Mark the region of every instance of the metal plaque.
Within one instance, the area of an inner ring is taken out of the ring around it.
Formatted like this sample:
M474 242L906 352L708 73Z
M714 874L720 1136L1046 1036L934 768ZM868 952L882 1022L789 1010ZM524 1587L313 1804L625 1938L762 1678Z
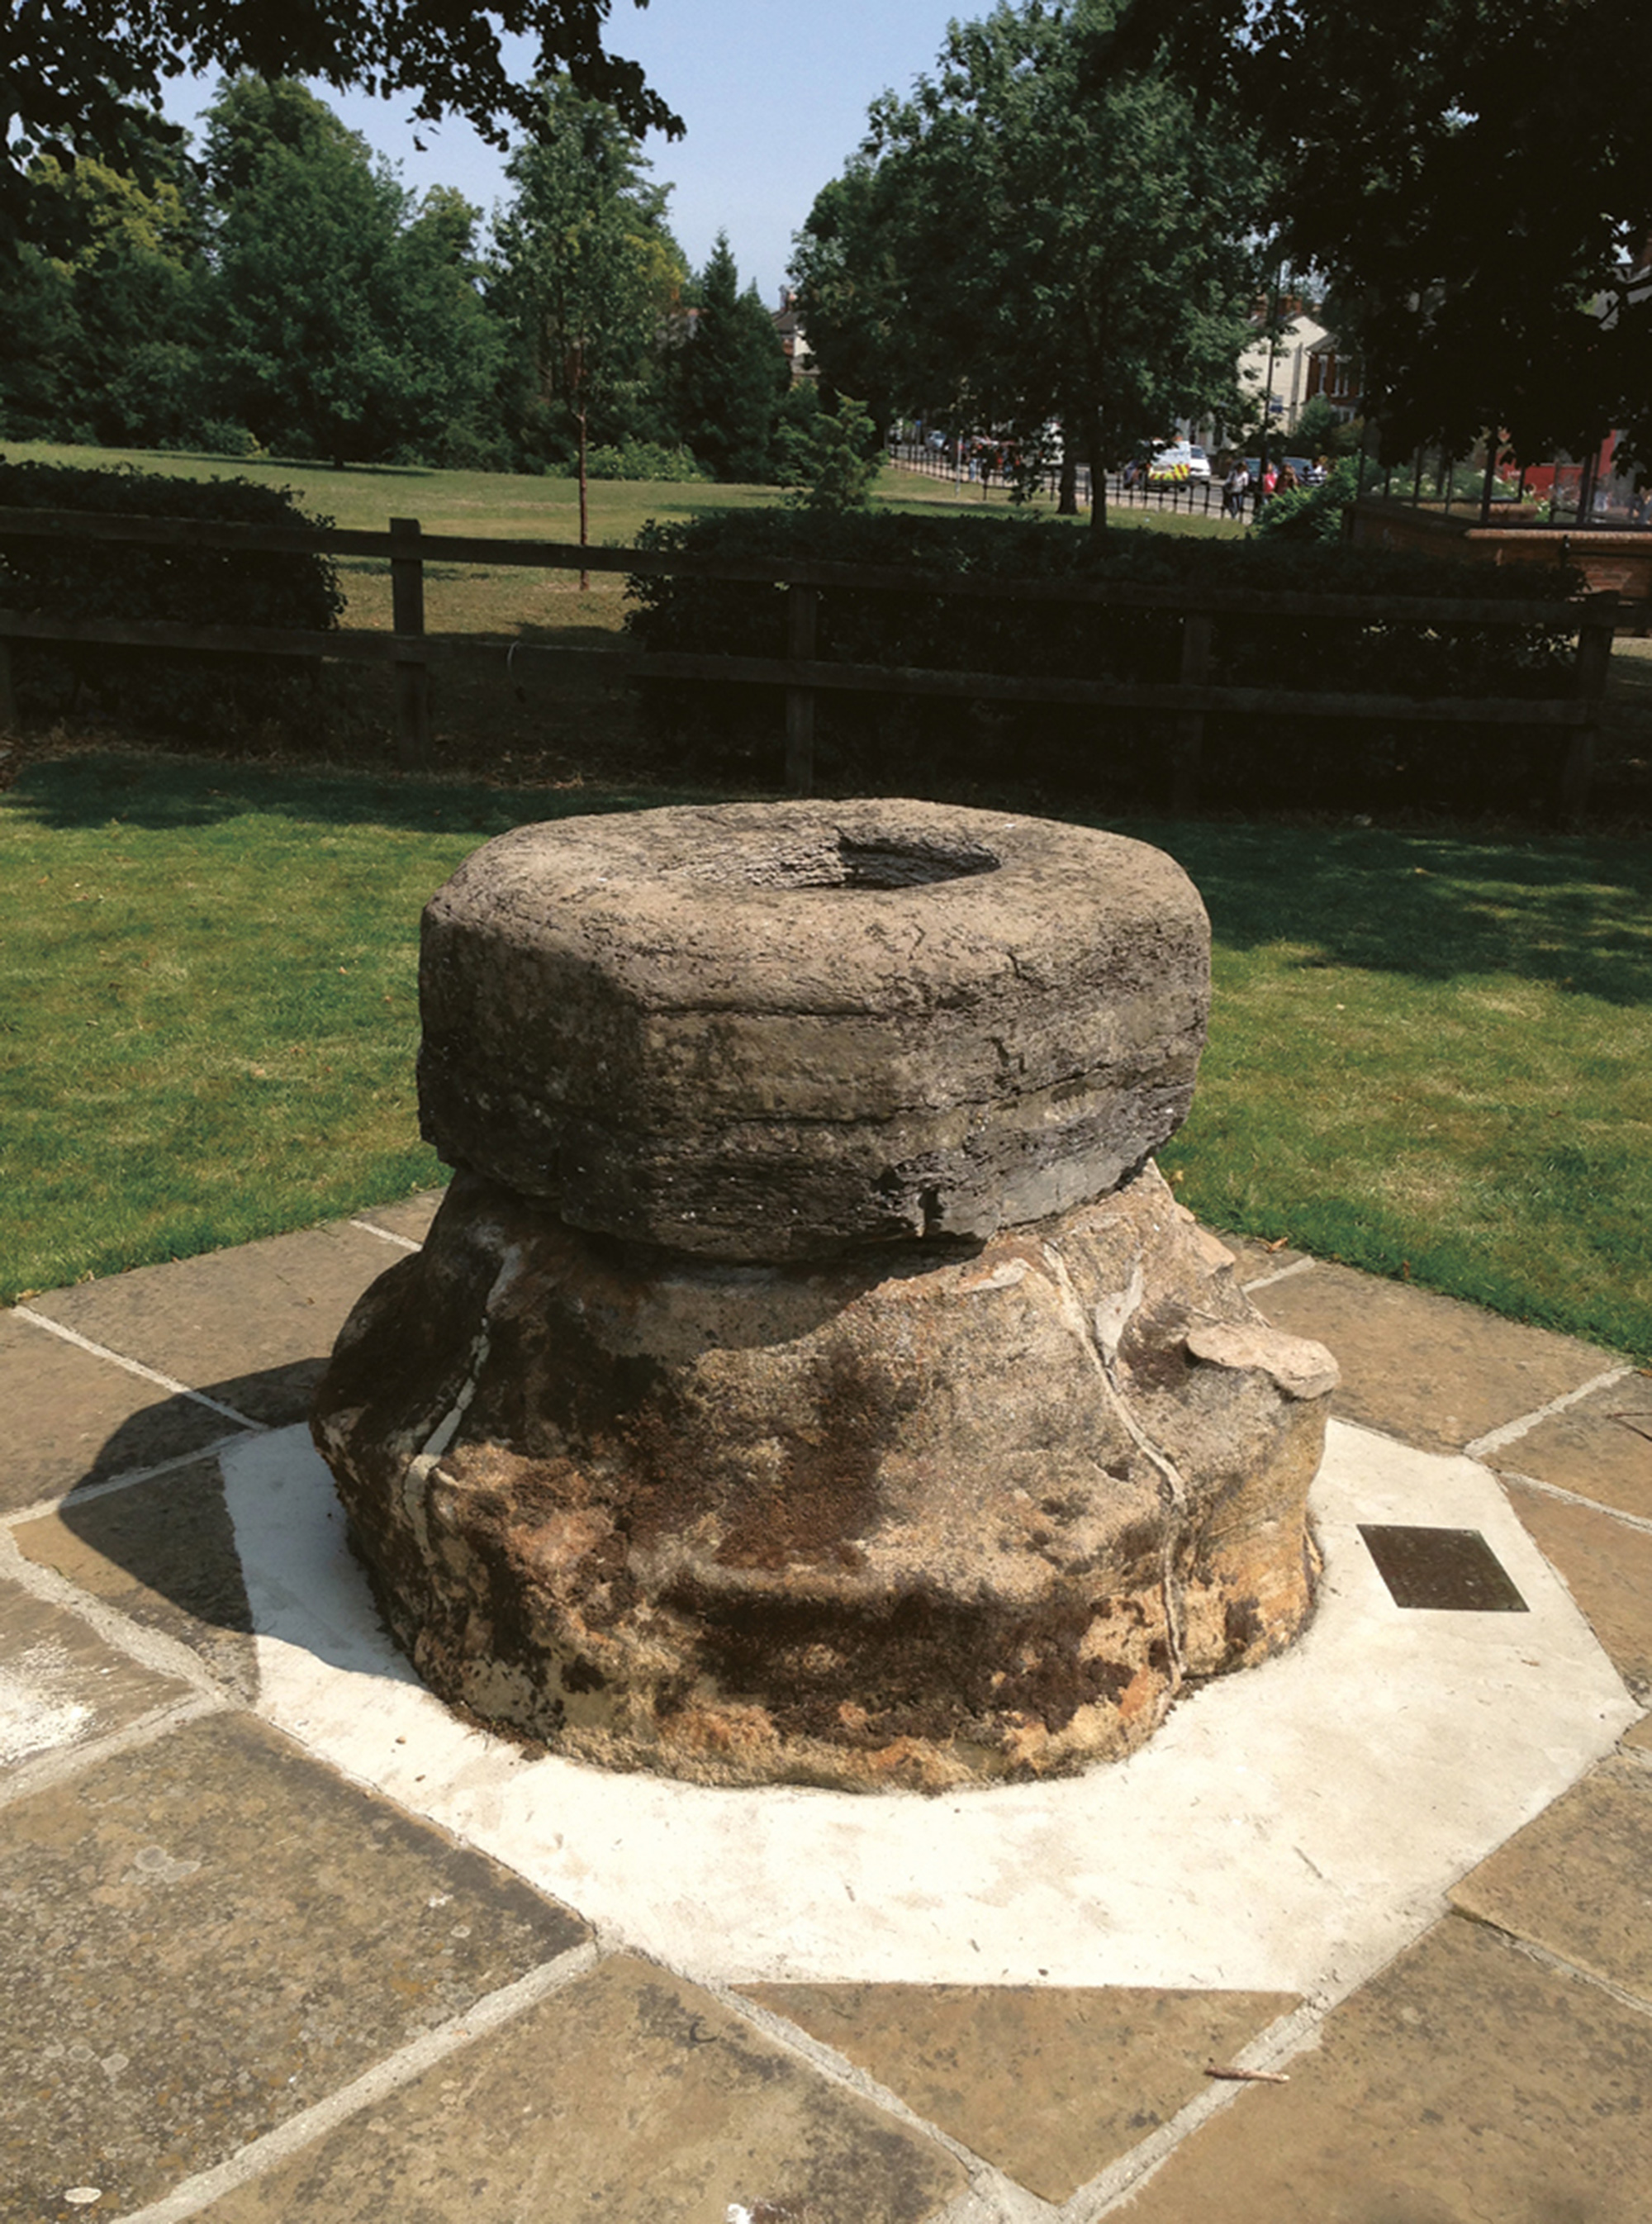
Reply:
M1527 1612L1527 1604L1479 1531L1454 1528L1360 1524L1360 1532L1397 1607L1462 1612Z

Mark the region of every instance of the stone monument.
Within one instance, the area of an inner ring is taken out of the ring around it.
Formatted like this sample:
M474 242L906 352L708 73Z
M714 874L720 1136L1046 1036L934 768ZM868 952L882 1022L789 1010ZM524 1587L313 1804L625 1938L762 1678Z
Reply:
M318 1393L312 1423L386 1622L434 1690L485 1722L586 1760L711 1781L921 1789L1062 1772L1139 1747L1190 1683L1255 1664L1291 1640L1310 1614L1317 1562L1304 1511L1336 1368L1323 1349L1268 1329L1239 1288L1230 1254L1177 1204L1151 1156L1187 1115L1206 1027L1209 928L1192 883L1163 853L1112 834L1030 818L904 801L679 808L525 826L477 851L430 903L423 922L419 1090L424 1133L457 1171L424 1249L381 1276L350 1315Z

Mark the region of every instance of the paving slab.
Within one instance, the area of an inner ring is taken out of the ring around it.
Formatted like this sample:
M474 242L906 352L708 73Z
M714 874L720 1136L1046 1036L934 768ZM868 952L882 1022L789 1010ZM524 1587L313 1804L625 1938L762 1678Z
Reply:
M344 2224L723 2224L739 2213L776 2224L919 2224L967 2189L967 2173L946 2149L824 2078L696 1987L633 1957L613 1956L501 2031L475 2044L282 2167L231 2192L200 2213L213 2224L287 2224L299 2216Z
M1652 2110L1645 2106L1652 2020L1585 1979L1544 1967L1498 1935L1451 1917L1325 2021L1317 2050L1286 2062L1287 2085L1252 2085L1188 2139L1138 2194L1116 2211L1124 2224L1174 2224L1218 2217L1223 2224L1644 2224L1652 2168Z
M366 1208L353 1218L369 1223L409 1242L421 1245L445 1193L445 1188L421 1191L392 1204Z
M1339 1362L1343 1380L1333 1399L1336 1413L1428 1450L1455 1450L1588 1383L1614 1363L1611 1355L1573 1339L1509 1322L1448 1298L1334 1266L1321 1264L1254 1292L1253 1300L1271 1324L1325 1343Z
M1504 1482L1508 1501L1549 1563L1558 1570L1618 1672L1643 1701L1652 1704L1652 1532L1632 1527L1611 1514L1523 1486L1505 1475Z
M194 1696L188 1685L142 1665L104 1642L78 1615L36 1598L16 1583L0 1578L0 1772L126 1730Z
M53 1513L14 1526L11 1538L22 1554L136 1620L191 1646L231 1692L249 1700L257 1693L256 1659L250 1612L218 1460L205 1459L123 1489L82 1500L68 1499Z
M1638 1372L1603 1387L1500 1448L1494 1456L1495 1463L1640 1519L1652 1519L1652 1379Z
M1450 1897L1460 1911L1535 1943L1588 1973L1634 1994L1652 2006L1652 1779L1636 1760L1614 1757L1605 1763L1457 1884ZM1648 2025L1649 2063L1652 2063L1652 2027Z
M20 1510L89 1484L154 1466L220 1441L235 1428L224 1416L186 1397L172 1393L11 1312L0 1312L0 1407L6 1430L3 1460L0 1460L0 1513Z
M845 2056L923 2117L1046 2201L1062 2202L1207 2088L1207 2065L1225 2064L1298 2001L1290 1994L1057 1987L936 1987L873 1984L849 1986L747 1986L741 1991Z
M0 2025L0 2219L27 2224L71 2214L60 2198L69 2188L98 2187L106 2215L137 2208L356 2077L371 2063L584 1938L577 1920L494 1864L352 1786L249 1716L226 1714L198 1720L0 1809L1 1997L28 2007Z
M281 1425L302 1418L343 1321L361 1292L395 1260L394 1246L343 1223L69 1287L31 1300L31 1309L104 1347L213 1397L261 1425Z

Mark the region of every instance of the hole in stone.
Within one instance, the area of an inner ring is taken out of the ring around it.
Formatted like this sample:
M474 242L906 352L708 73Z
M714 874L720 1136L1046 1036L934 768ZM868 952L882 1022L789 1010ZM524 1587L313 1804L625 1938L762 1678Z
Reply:
M895 889L935 884L997 870L1001 859L984 846L962 840L955 843L875 842L839 836L835 843L803 852L742 855L735 861L735 875L753 886L799 889L857 890Z

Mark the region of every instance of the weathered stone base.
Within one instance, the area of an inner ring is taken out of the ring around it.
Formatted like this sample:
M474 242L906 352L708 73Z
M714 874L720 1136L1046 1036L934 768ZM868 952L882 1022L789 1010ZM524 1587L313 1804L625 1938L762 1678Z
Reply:
M1062 1772L1139 1747L1189 1681L1252 1665L1290 1641L1310 1614L1316 1560L1304 1517L1336 1368L1321 1348L1267 1329L1239 1289L1229 1254L1191 1222L1151 1165L1116 1194L1062 1217L1004 1233L968 1254L910 1246L813 1269L726 1265L585 1235L480 1177L456 1178L424 1251L384 1274L355 1309L318 1393L313 1423L388 1626L442 1696L575 1757L708 1781L921 1788Z

